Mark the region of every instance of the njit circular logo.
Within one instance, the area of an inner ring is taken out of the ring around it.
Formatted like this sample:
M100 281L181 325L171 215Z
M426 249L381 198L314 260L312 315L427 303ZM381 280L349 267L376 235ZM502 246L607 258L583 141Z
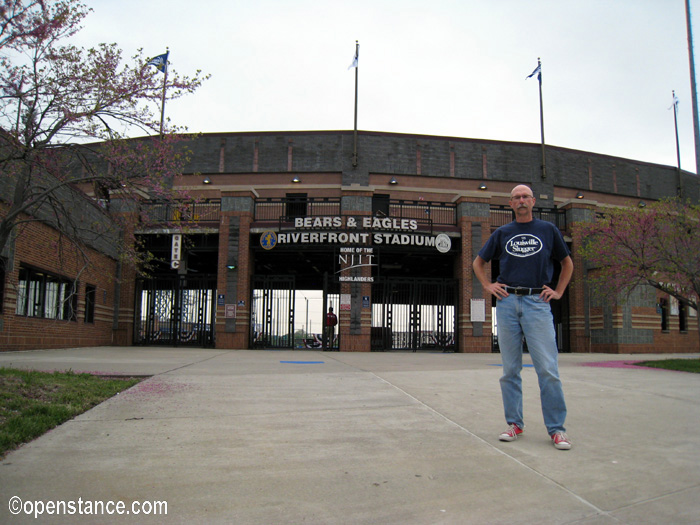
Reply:
M261 234L260 240L260 244L265 250L269 250L275 247L277 243L277 237L275 232L271 231L266 231Z
M435 245L437 249L440 253L446 253L450 251L451 247L451 241L450 237L445 234L437 234L435 241Z
M517 235L508 240L505 247L507 253L513 256L520 257L528 257L534 255L543 249L542 241L536 236L529 234L520 234L522 235Z

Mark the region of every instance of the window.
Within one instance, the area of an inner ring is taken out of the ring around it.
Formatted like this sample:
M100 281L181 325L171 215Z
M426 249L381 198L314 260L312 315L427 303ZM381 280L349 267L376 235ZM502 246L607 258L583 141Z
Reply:
M85 293L85 314L84 323L93 323L94 321L95 304L96 294L96 287L87 283Z
M668 301L664 298L659 299L659 307L661 315L661 330L665 332L669 330L669 312Z
M31 317L66 320L76 320L77 301L76 286L74 282L62 277L31 268L22 266L20 268L16 310L16 314Z
M687 324L687 304L683 301L679 301L679 330L682 332L687 332L688 329Z

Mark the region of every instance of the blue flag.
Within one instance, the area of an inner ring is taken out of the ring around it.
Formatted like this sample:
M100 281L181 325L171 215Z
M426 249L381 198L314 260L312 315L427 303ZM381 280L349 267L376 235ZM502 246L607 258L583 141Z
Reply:
M358 68L358 52L356 52L353 58L353 60L349 67L348 66L348 70L354 68Z
M164 73L166 72L168 61L169 51L165 52L167 53L151 58L146 64L156 67L160 71Z
M535 69L526 79L528 79L534 76L535 75L537 75L538 80L542 81L541 80L541 64L538 64L538 65Z

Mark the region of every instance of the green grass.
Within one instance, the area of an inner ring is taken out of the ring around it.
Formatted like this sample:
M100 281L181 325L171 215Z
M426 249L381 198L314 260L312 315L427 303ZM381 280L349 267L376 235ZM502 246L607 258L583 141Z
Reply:
M17 447L32 440L64 422L86 411L107 399L139 382L142 378L121 378L97 376L85 373L63 372L52 373L0 368L0 458Z
M635 363L637 365L655 368L660 368L670 370L681 371L695 373L700 373L700 359L690 358L681 358L679 359L672 359L649 361Z

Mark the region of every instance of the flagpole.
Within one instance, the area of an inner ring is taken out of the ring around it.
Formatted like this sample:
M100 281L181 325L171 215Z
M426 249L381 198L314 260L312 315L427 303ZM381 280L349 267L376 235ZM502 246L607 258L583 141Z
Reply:
M545 180L546 178L546 165L545 144L544 125L543 108L542 85L542 79L541 62L538 56L538 65L539 71L538 75L539 91L540 112L541 134L541 149L542 163L541 167L542 171L542 179Z
M168 66L169 48L166 47L166 58L164 68L164 79L162 93L161 108L160 129L160 133L161 137L163 136L164 118L164 112L166 96L166 91L168 70Z
M675 94L675 90L672 91L673 99L673 108L674 118L675 138L676 142L677 162L677 195L680 197L682 193L681 165L680 151L678 131L677 118L677 113L678 101Z
M353 152L353 159L352 163L353 167L357 167L358 163L357 143L358 139L357 127L358 105L358 86L359 64L359 41L356 40L355 67L355 95L354 118Z
M696 85L695 65L694 60L693 43L690 13L690 1L686 0L685 4L686 12L687 33L689 53L690 70L691 90L694 131L695 156L696 164L696 174L700 176L700 127L698 113L698 101Z

